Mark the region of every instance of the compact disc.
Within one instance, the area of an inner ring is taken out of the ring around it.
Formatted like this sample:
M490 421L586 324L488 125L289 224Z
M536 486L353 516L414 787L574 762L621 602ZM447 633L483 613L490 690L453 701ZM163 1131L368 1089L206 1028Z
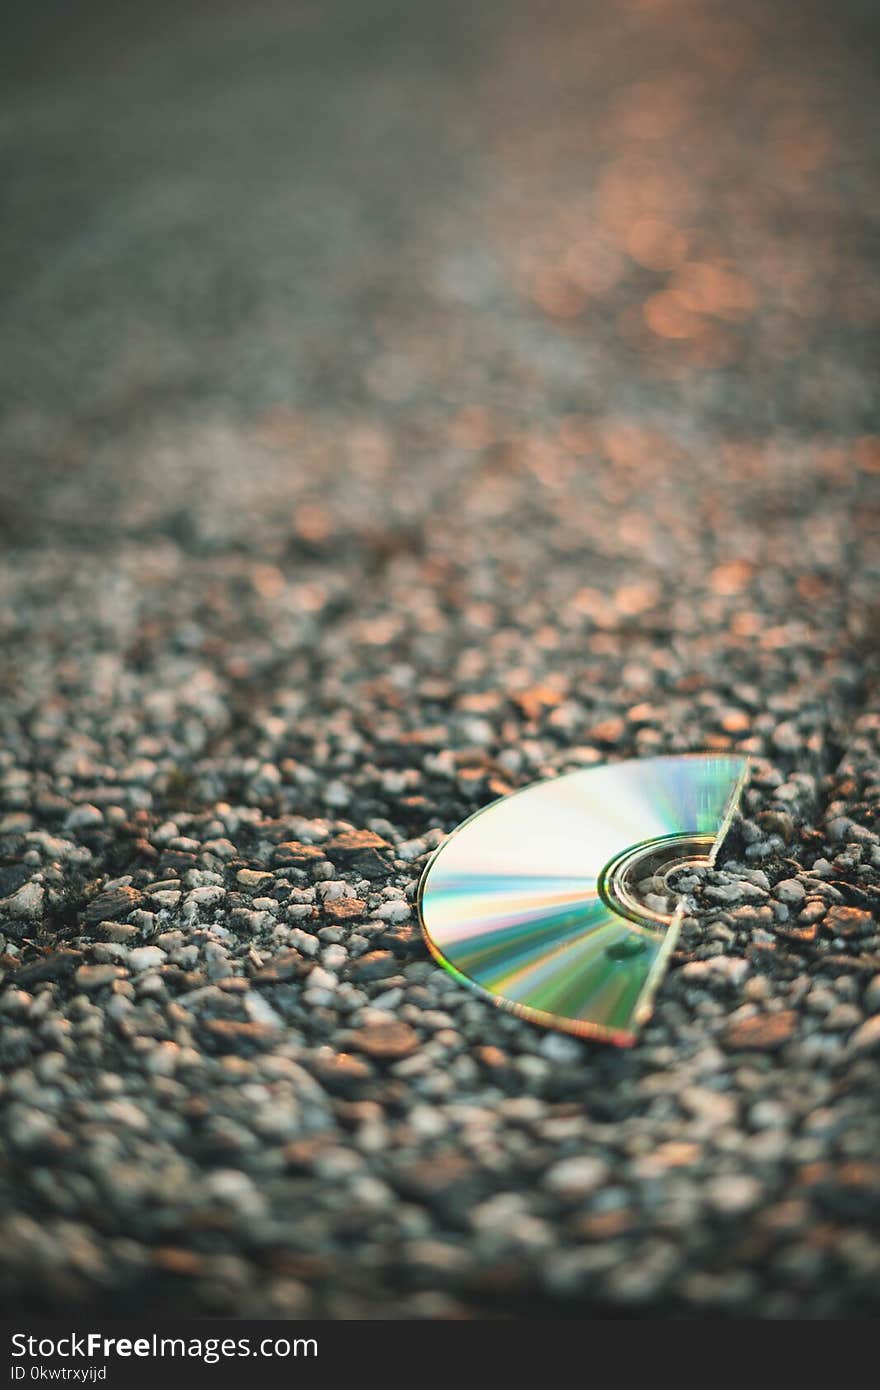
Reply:
M650 1015L652 1000L680 930L681 906L668 911L643 889L645 881L662 884L683 866L712 862L739 801L747 769L745 757L689 753L591 767L528 786L481 809L450 834L430 860L419 887L420 921L430 951L456 978L531 1021L626 1046L634 1043L638 1027Z

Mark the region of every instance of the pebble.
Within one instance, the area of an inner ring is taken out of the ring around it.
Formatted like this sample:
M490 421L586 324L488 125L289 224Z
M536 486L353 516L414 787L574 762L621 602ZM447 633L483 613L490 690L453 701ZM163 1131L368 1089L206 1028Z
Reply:
M733 1174L718 1177L710 1181L706 1190L709 1203L719 1213L726 1216L741 1215L758 1204L762 1196L762 1187L757 1179L746 1174Z
M349 1046L371 1057L384 1060L395 1060L407 1057L417 1050L419 1043L418 1034L410 1025L394 1020L384 1021L356 1030L349 1036Z
M607 1164L601 1158L590 1155L578 1155L555 1164L544 1174L543 1186L551 1192L560 1194L568 1198L581 1198L593 1192L605 1182L608 1174Z
M152 901L161 909L170 910L176 907L182 897L180 891L174 890L164 890L166 891L154 892L151 895Z
M16 919L33 921L38 920L42 913L45 900L45 890L39 882L31 880L11 895L0 901L0 913L5 913Z
M831 906L825 915L823 926L828 932L845 938L862 935L871 935L876 929L874 917L869 911L848 906Z
M384 1011L394 1011L404 1002L405 996L403 988L393 988L385 991L373 997L371 1004L372 1008Z
M272 875L255 870L245 869L240 869L236 875L236 882L241 886L249 890L259 889L272 883Z
M392 923L401 923L407 921L411 915L411 910L408 904L401 900L392 900L382 904L371 913L372 918Z
M806 891L802 883L798 879L790 878L777 883L774 890L775 895L781 902L791 906L798 906L803 902L806 895Z
M870 1054L880 1050L880 1015L875 1015L863 1023L856 1029L849 1042L849 1051L854 1055Z
M281 1028L284 1024L281 1016L272 1008L271 1004L255 991L250 991L244 996L243 1007L249 1019L259 1024L275 1029Z
M65 830L78 831L103 824L104 817L102 811L96 806L86 803L78 806L71 810L65 818L64 823Z
M729 956L715 956L704 960L692 961L683 966L681 972L682 978L690 980L703 980L720 979L729 981L732 985L739 985L749 972L750 964L747 959Z
M141 904L142 894L136 889L126 884L107 888L90 901L83 913L83 920L88 925L95 925L101 922L118 920L126 916Z
M750 1049L762 1051L773 1051L785 1044L793 1035L797 1021L797 1014L791 1010L785 1010L774 1014L759 1014L731 1023L724 1032L723 1039L725 1046L729 1049Z
M864 998L864 1004L866 1011L872 1014L880 1012L880 972L871 979L866 988Z
M737 1102L734 1096L705 1087L690 1085L681 1090L680 1099L685 1108L712 1131L733 1125L737 1117Z
M124 973L120 968L112 964L98 964L94 965L83 965L76 970L74 978L77 986L81 989L91 992L100 989L121 977Z
M548 1031L540 1041L540 1049L543 1056L561 1064L576 1062L580 1060L582 1053L582 1044L575 1038L559 1032Z

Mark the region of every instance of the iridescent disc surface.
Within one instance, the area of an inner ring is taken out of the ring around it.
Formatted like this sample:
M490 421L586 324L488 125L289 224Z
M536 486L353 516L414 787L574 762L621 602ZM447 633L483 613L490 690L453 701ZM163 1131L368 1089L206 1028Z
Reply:
M420 886L420 916L428 946L437 959L458 978L532 1021L625 1045L633 1043L638 1026L649 1015L652 998L679 931L680 910L669 925L638 923L599 892L602 870L630 847L675 836L710 835L716 848L725 833L743 785L747 760L737 756L692 754L669 756L587 768L528 787L488 806L464 822L440 847L427 867Z

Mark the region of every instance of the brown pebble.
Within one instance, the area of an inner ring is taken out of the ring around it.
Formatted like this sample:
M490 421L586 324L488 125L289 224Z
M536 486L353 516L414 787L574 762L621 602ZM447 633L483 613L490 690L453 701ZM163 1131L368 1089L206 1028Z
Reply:
M623 736L626 727L622 718L614 717L597 724L589 730L588 737L597 742L610 744L615 743Z
M632 1213L626 1209L619 1209L590 1213L576 1219L572 1228L575 1235L586 1241L604 1241L623 1234L633 1226L634 1222Z
M347 921L361 916L365 912L366 904L363 900L356 898L341 898L333 900L325 902L325 913L332 921Z
M397 1060L411 1055L419 1046L418 1034L410 1025L398 1020L390 1020L356 1030L350 1035L349 1045L353 1048L377 1059Z
M810 943L816 940L818 932L818 923L813 923L806 925L777 925L776 930L777 935L793 942Z
M82 965L75 973L75 983L80 989L88 991L96 990L112 982L123 975L123 971L118 967L111 964L98 964L94 965Z
M153 1262L155 1266L167 1273L185 1276L194 1276L199 1274L203 1267L203 1259L193 1251L175 1247L159 1247L153 1253Z
M101 893L90 902L83 912L83 921L89 925L95 925L105 920L111 921L127 915L141 904L142 894L133 888L122 886Z
M276 864L304 867L308 864L321 861L326 858L325 850L317 846L293 841L280 843L274 851L273 859Z
M874 919L870 911L848 906L833 906L828 911L823 922L823 928L832 935L848 938L871 933L874 929Z
M311 1170L313 1163L327 1148L332 1146L332 1138L324 1133L295 1140L285 1145L281 1152L285 1164L289 1169L305 1171Z
M765 1051L772 1051L782 1046L793 1034L796 1022L796 1014L792 1009L773 1014L762 1014L741 1020L729 1025L723 1036L723 1043L729 1049L751 1049Z
M373 950L356 959L351 965L349 969L350 976L358 981L368 981L386 978L394 974L398 968L396 959L391 951Z
M334 854L341 855L356 854L369 849L379 849L388 848L388 843L379 835L368 830L354 830L341 833L328 842L325 848L327 857L332 858Z
M476 1048L474 1054L477 1060L490 1069L497 1069L509 1065L509 1060L505 1053L498 1047L489 1045L484 1045Z
M346 1052L314 1057L310 1064L315 1078L328 1093L350 1098L358 1093L363 1083L369 1080L373 1073L373 1069L365 1059Z
M730 734L746 732L750 727L750 717L742 710L727 710L722 715L720 721L722 729Z
M269 884L272 879L272 875L267 872L247 869L242 869L237 872L236 877L237 882L243 887L251 889L256 889Z
M543 714L545 710L559 704L562 698L561 693L552 687L540 685L519 692L513 696L514 703L518 705L525 718L529 720L536 720Z
M456 1184L470 1180L473 1174L473 1164L464 1153L446 1149L407 1164L397 1176L398 1185L407 1194L429 1199L439 1193L447 1193Z
M275 1029L261 1023L222 1019L211 1019L202 1022L201 1026L204 1032L211 1038L221 1051L236 1051L240 1045L265 1046L278 1036Z
M48 954L24 965L11 978L18 988L29 988L36 983L49 980L56 980L71 972L81 959L80 951L60 950ZM13 964L17 963L14 958L10 958Z
M840 1186L851 1188L863 1188L872 1192L880 1192L880 1164L862 1160L850 1160L840 1165L836 1175L837 1181Z
M272 984L290 980L308 972L312 967L312 962L307 962L303 956L297 951L292 949L282 953L263 964L252 976L253 981L260 984Z

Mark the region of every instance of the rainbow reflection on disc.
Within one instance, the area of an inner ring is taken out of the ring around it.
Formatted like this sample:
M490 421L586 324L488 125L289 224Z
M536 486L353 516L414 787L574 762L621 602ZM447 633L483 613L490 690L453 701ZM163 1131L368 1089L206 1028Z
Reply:
M628 895L625 878L627 862L646 863L651 855L695 857L711 862L734 813L746 777L747 759L736 755L685 754L590 767L530 786L495 802L463 822L438 849L425 870L419 889L420 922L430 951L455 977L532 1022L629 1046L646 1017L680 927L681 911L655 919Z

